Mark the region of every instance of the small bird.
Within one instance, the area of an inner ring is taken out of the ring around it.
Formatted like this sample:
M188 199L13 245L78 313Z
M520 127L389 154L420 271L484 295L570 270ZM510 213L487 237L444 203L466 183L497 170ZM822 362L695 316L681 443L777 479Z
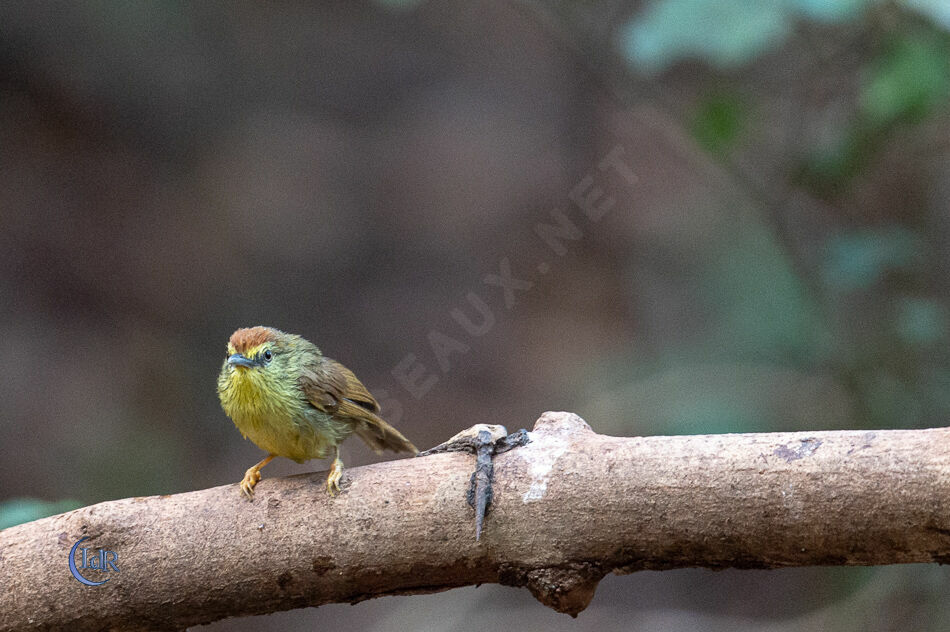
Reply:
M227 346L227 354L218 379L218 393L223 409L243 435L268 453L267 457L247 470L240 484L243 493L252 500L254 487L261 478L260 470L276 456L286 457L300 463L310 459L334 457L326 485L327 491L332 497L339 492L343 469L338 445L354 432L378 454L384 449L415 454L419 450L398 431L378 416L379 404L352 372L335 360L325 357L315 345L301 337L269 327L240 328L232 334Z

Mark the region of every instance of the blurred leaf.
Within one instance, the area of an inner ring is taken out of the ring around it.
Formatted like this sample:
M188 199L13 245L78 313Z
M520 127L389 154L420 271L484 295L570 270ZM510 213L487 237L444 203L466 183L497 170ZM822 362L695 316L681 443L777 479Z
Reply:
M945 105L950 94L950 48L933 38L915 35L909 35L898 39L877 62L871 72L870 79L863 88L860 98L862 109L872 125L877 126L887 125L899 120L918 120L927 115L936 105Z
M0 502L0 529L28 522L75 509L83 505L79 502L74 500L47 501L31 498L20 498Z
M945 337L947 326L946 314L942 305L932 299L914 298L903 299L899 306L896 326L898 334L903 341L910 344L926 345L938 342Z
M900 124L917 122L937 108L945 105L950 97L950 47L936 38L917 34L901 35L882 52L870 66L859 96L859 109L852 123L843 129L823 147L819 147L805 162L796 179L824 196L833 196L855 176L859 174L887 141L895 127Z
M883 369L861 374L858 379L861 395L870 418L862 420L864 427L889 428L911 428L919 425L923 412L923 404L918 395L909 384Z
M884 128L876 128L860 121L847 129L825 146L817 148L812 156L805 161L795 179L823 196L835 196L855 176L863 170L869 161L877 152L885 138Z
M883 278L887 272L905 268L917 260L921 244L919 237L910 231L897 227L880 229L867 229L832 238L829 242L822 272L824 282L833 288L845 291L868 289Z
M775 363L709 362L708 353L693 350L682 353L667 353L653 362L646 360L633 360L637 367L612 386L606 379L617 376L616 372L604 376L597 386L592 386L590 398L578 408L586 419L595 421L598 432L621 435L640 434L694 434L755 431L824 429L856 425L853 394L831 375L815 373L810 367L800 369Z
M718 330L709 337L710 353L717 353L716 349L728 349L728 356L759 360L768 359L786 361L791 358L802 360L812 358L821 346L817 341L821 334L821 326L814 307L781 248L763 227L748 223L739 232L732 235L731 240L706 267L706 276L701 291L706 294L705 303L715 306L715 320L710 324Z
M937 414L944 416L950 414L950 370L943 368L939 368L925 373L921 382L921 389L928 394L929 399L937 409Z
M702 102L696 115L692 127L692 133L697 142L707 150L713 153L722 152L732 145L743 125L745 118L745 109L737 96L733 94L724 94L708 97Z
M705 397L681 397L672 401L670 407L670 415L664 432L674 435L699 434L717 434L755 431L764 427L762 420L747 416L740 408L731 401L728 392L706 394Z
M794 6L807 17L822 22L839 22L857 17L868 6L878 1L876 0L794 0L790 4Z
M923 14L932 20L939 26L950 31L950 3L946 0L904 0L904 4L909 8Z
M653 2L641 15L627 24L622 31L622 47L628 59L646 71L657 71L680 58L697 56L719 66L734 66L747 61L776 41L784 40L788 33L786 3L782 0L668 0Z
M794 20L802 17L823 21L835 21L855 17L868 5L877 0L655 0L621 29L620 46L628 61L646 72L657 72L682 58L697 57L720 67L732 67L751 61L756 55L782 43L792 29Z

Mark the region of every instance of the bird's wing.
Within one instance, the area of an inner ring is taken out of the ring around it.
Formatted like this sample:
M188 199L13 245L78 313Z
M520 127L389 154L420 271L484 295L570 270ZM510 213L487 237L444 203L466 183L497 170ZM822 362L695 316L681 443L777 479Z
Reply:
M355 423L354 432L359 436L376 452L388 449L397 452L417 452L418 450L398 431L378 416L379 404L366 388L351 371L338 362L329 358L323 357L305 368L301 375L300 384L305 395L312 405L323 411L336 416L352 419Z
M347 412L355 405L360 411L379 412L379 404L352 372L337 361L323 357L305 367L301 375L300 384L305 395L314 406L327 413L349 416Z

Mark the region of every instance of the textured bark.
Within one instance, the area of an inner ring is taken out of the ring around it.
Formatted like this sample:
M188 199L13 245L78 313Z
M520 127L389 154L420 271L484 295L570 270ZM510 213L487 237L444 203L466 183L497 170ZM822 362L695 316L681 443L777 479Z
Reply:
M596 435L576 414L547 412L536 424L529 444L495 456L493 501L479 542L475 541L473 513L466 500L475 457L455 452L347 469L342 496L331 498L324 493L325 473L262 480L253 503L242 499L236 484L181 494L107 502L0 531L0 584L4 589L0 630L29 626L76 629L178 629L231 616L249 615L334 602L354 602L382 595L433 592L463 585L494 582L527 587L543 604L574 615L587 605L604 574L691 566L761 568L809 565L860 565L950 561L950 429L788 433L618 438ZM67 570L67 553L80 536L90 537L82 546L116 551L120 570L103 586L82 586Z

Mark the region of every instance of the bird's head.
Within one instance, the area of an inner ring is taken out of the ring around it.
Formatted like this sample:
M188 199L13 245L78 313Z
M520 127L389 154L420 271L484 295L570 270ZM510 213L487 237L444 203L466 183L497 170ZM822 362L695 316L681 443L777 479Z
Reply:
M287 334L272 328L259 326L239 329L233 333L228 342L225 363L225 369L240 374L247 371L261 370L269 368L275 359L275 352L285 345Z
M269 327L259 326L239 329L232 334L228 342L226 355L220 378L226 384L232 384L236 382L248 382L260 384L281 382L293 375L292 367L301 360L301 354L319 354L319 350L301 337Z

